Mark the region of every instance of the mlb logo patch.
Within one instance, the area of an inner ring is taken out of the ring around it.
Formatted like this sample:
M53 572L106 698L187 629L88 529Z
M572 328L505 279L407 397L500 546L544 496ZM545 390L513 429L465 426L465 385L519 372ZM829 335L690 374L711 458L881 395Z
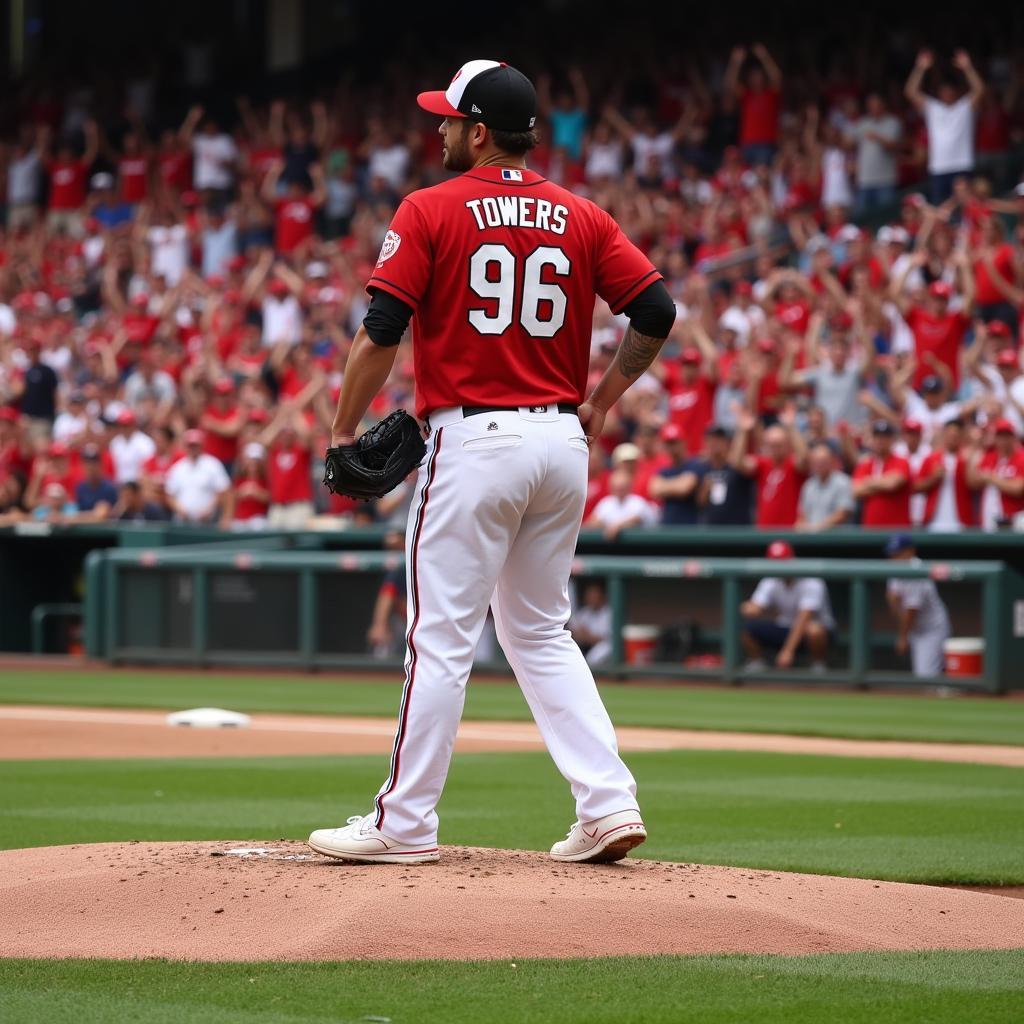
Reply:
M523 182L523 175L521 171L516 169L502 168L502 179L508 181Z

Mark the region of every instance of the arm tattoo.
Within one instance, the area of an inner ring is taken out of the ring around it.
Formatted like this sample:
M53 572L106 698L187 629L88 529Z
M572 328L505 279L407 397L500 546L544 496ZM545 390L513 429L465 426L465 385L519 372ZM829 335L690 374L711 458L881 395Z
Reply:
M631 380L638 378L652 363L660 351L666 339L640 334L630 325L626 330L616 356L616 364L622 375Z

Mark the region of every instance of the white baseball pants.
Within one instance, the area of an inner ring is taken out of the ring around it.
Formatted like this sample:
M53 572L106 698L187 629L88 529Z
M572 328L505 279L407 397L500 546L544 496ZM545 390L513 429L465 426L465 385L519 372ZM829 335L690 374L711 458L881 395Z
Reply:
M406 678L389 776L376 797L376 826L390 837L413 846L437 842L437 806L447 776L477 641L489 606L493 609L497 636L557 767L569 782L579 820L586 822L620 810L637 809L635 781L619 756L614 731L586 661L565 626L570 616L568 581L585 498L588 458L586 441L578 418L548 405L464 416L461 407L431 413L426 457L420 470L406 536L408 607Z

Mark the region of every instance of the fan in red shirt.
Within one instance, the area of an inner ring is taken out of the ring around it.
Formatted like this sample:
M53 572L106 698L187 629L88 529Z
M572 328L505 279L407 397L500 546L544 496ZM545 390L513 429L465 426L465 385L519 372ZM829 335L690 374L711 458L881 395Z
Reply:
M724 84L726 90L738 98L740 107L739 142L746 160L752 164L765 164L770 161L778 141L779 129L779 113L782 77L778 66L762 44L758 43L751 48L750 55L756 62L748 71L746 85L740 85L740 70L748 54L744 47L737 47L732 51L726 72Z
M20 430L18 425L19 417L18 411L10 406L0 406L0 478L15 473L26 479L31 469L32 459L30 444L27 432Z
M122 320L122 326L129 342L134 342L144 345L149 344L153 339L160 324L160 318L151 314L149 310L150 296L140 292L132 298L130 308L124 314Z
M309 440L309 429L294 403L289 401L282 404L272 422L260 436L260 440L268 450L267 477L270 500L268 521L271 528L303 528L314 511Z
M157 170L160 183L165 187L177 192L184 192L192 188L192 169L193 159L191 151L183 143L179 134L172 130L167 130L162 133L157 154Z
M976 451L969 464L968 479L971 487L981 490L980 516L981 526L988 531L996 529L1024 511L1024 452L1011 421L1002 418L995 421L992 447L986 452Z
M758 415L768 423L774 418L781 408L785 397L782 392L780 380L781 360L778 347L771 337L761 337L756 344L756 356L749 361L747 369L749 393L753 396L751 400Z
M205 433L205 450L220 460L229 471L237 456L238 450L238 438L243 422L242 413L235 399L235 386L229 378L221 378L215 382L211 401L204 411L200 420L200 427Z
M288 183L284 197L279 194L278 187L285 164L279 160L268 173L261 188L262 198L275 208L275 247L278 253L291 254L312 236L317 209L322 205L326 198L325 184L321 167L317 164L310 165L309 172L313 182L313 188L310 192L301 181L293 180Z
M896 429L888 420L879 419L872 424L871 451L856 467L853 478L853 494L861 503L861 522L864 527L906 527L911 525L910 501L913 473L906 459L893 453Z
M48 448L45 455L37 455L33 461L31 473L25 495L26 504L30 506L34 504L38 497L44 493L48 485L56 483L62 486L68 495L74 495L76 487L82 478L81 469L76 473L70 461L71 450L68 445L61 442L54 442Z
M90 168L98 153L99 141L98 128L92 120L86 122L84 129L86 142L85 149L81 157L77 156L69 143L63 142L58 148L55 158L46 162L46 169L49 177L48 218L51 231L57 234L66 233L77 237L81 232L81 212L87 197L87 181Z
M1017 320L1017 312L1011 300L1017 290L1017 269L1015 265L1014 249L1005 239L1003 225L996 217L989 216L982 222L980 243L974 254L973 269L976 293L975 298L979 314L985 321L996 318L1005 319L1012 328Z
M968 479L968 461L963 448L963 422L957 418L944 423L941 432L941 444L924 458L915 476L912 487L913 491L926 494L923 524L935 532L953 532L976 525L974 498Z
M792 268L773 269L767 280L768 286L765 298L774 301L773 316L784 328L804 335L808 328L811 312L811 302L816 298L813 286L804 275Z
M157 450L143 463L143 473L146 481L162 487L166 479L167 474L173 464L183 457L184 452L175 447L175 435L173 429L169 427L159 427L150 432Z
M854 278L858 271L865 273L871 290L878 290L883 284L885 273L881 264L874 253L867 233L863 229L855 228L848 233L846 261L839 269L838 276L841 283L848 291L852 291Z
M234 505L232 519L234 529L259 529L266 525L271 496L267 482L266 459L266 451L263 445L257 442L250 442L244 447L235 475L233 485Z
M130 131L125 134L123 141L123 151L118 160L117 167L121 196L125 203L138 204L147 198L149 187L150 159L139 133L135 131Z
M664 372L663 383L668 393L668 421L680 430L690 453L699 453L703 444L704 431L711 422L718 369L713 350L709 358L696 346L687 346L682 352L677 363L666 361L662 364Z
M632 492L646 498L650 498L648 493L651 479L663 468L672 463L667 454L659 446L659 429L653 426L645 425L636 430L633 444L624 444L617 447L613 453L613 466L622 465L627 468L629 464L616 459L617 453L623 449L633 449L635 453L632 462ZM678 428L669 423L668 428L678 433Z
M751 439L757 424L757 418L750 410L744 410L739 417L730 455L730 462L737 471L755 480L757 491L755 523L760 528L793 527L797 520L800 490L807 477L807 446L804 437L796 428L795 408L789 407L781 414L779 423L766 429L762 438L763 454L754 454L749 451Z
M50 211L77 211L84 205L87 191L87 181L89 165L82 159L77 159L69 155L70 150L62 149L61 154L47 166L50 179L49 206Z
M214 336L218 356L222 363L228 364L241 346L249 326L245 321L245 306L242 293L235 289L228 289L221 294L221 303L215 310L211 319L210 330Z
M892 291L914 336L917 365L914 378L914 387L919 388L924 378L932 372L931 361L925 357L930 353L950 370L954 391L960 384L960 355L964 337L970 325L970 316L974 301L974 276L966 270L966 260L958 257L964 300L961 310L953 312L949 307L954 288L945 281L935 281L928 287L928 297L924 306L911 305L903 296L903 286L910 269L923 261L920 257L915 257L893 283Z

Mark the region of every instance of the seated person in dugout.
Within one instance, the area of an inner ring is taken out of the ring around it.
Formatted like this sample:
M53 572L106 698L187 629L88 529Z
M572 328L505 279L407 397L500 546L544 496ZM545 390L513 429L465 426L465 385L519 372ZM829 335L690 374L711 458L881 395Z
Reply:
M774 666L785 669L792 666L798 652L808 652L812 671L825 671L827 649L835 627L827 588L823 579L811 577L766 577L760 581L753 595L739 607L744 620L741 638L748 660L745 668L754 672L766 668L765 651L774 652ZM767 558L774 560L789 560L794 558L793 548L785 541L775 541L767 549Z
M584 588L581 603L574 611L569 625L573 638L581 649L590 665L595 666L609 660L612 653L611 635L612 629L612 610L607 601L604 584L596 581L590 583Z

